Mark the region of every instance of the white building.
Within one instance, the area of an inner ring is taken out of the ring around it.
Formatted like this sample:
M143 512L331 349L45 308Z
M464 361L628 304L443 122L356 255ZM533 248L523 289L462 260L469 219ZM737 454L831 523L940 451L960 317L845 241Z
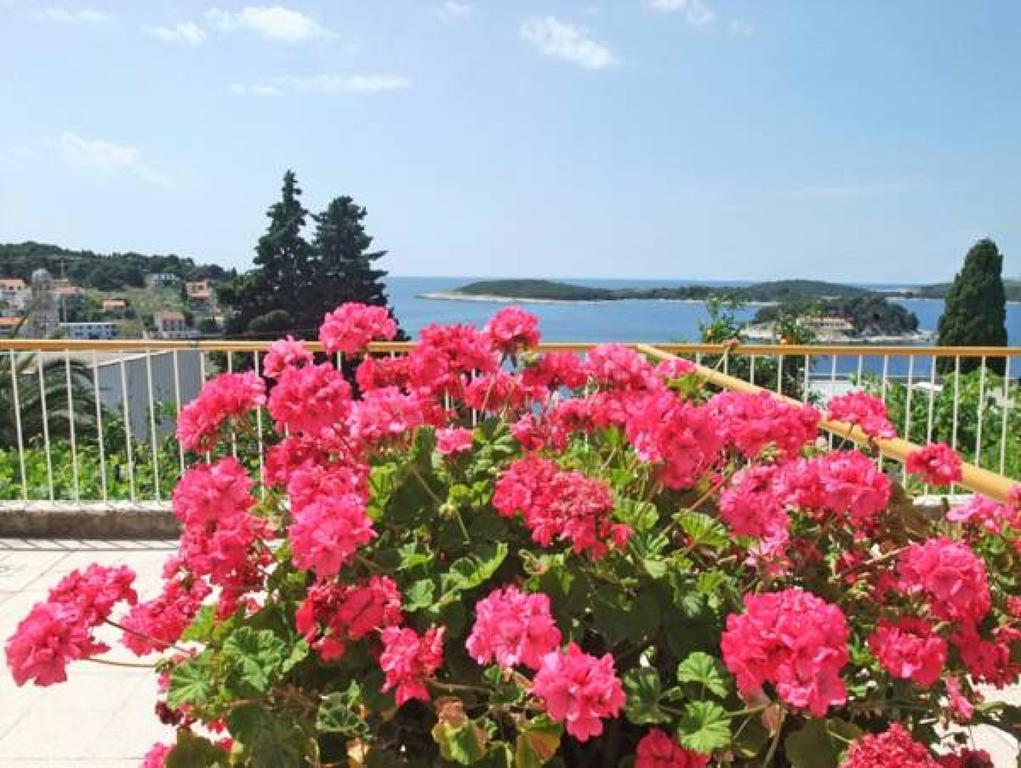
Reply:
M151 288L160 288L176 284L180 279L176 274L164 272L162 273L150 273L146 274L145 279L146 285Z
M117 324L113 322L98 321L94 322L68 322L60 323L59 327L63 330L66 338L88 340L107 340L117 338L118 334Z
M189 327L183 314L177 311L159 311L154 314L155 336L164 339L186 339L197 338L200 334L195 330Z
M0 278L0 303L4 304L16 309L24 309L29 297L29 289L25 282L19 278Z

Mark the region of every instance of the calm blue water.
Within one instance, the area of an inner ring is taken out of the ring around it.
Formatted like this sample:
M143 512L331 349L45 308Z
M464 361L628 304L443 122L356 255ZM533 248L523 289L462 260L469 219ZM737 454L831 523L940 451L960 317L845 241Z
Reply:
M539 317L543 338L548 341L644 341L649 342L696 341L700 339L699 323L708 319L702 303L655 301L616 301L607 302L552 304L525 304L526 308ZM477 279L469 277L429 278L392 276L387 279L391 301L402 327L413 336L428 323L468 323L480 326L504 304L494 302L454 301L419 298L420 294L451 290ZM942 300L913 299L897 301L917 314L922 329L934 331L943 309ZM633 280L572 280L573 283L603 287L652 287L669 285L669 281ZM1021 344L1021 304L1008 304L1008 334L1011 345ZM738 315L743 319L751 319L757 309L751 306Z

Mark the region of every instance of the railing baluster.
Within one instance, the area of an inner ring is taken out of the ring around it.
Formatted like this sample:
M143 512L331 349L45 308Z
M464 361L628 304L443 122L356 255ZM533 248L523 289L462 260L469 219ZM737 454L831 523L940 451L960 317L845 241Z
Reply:
M158 465L158 442L156 429L155 406L155 399L152 375L151 356L151 350L144 351L146 370L148 407L150 424L151 454L155 501L160 501L160 492L159 485L160 479Z
M863 372L863 355L859 354L858 357L857 364L856 383L858 388L861 389L863 388L862 384Z
M981 448L983 428L985 387L986 373L986 356L982 356L980 363L980 378L979 395L977 407L977 420L975 450L973 463L977 466L981 466Z
M999 472L1001 475L1005 473L1006 463L1006 449L1008 433L1008 417L1011 410L1010 395L1010 369L1011 357L1005 356L1005 363L1003 385L1003 396L1001 433L999 467Z
M910 440L911 419L912 413L913 380L914 356L908 357L908 369L906 385L905 404L904 439ZM902 479L906 484L907 478L906 466L902 470Z
M776 387L776 394L782 394L782 377L783 371L784 355L780 354L778 357L777 378Z
M958 442L959 397L960 375L960 364L961 358L959 354L954 357L955 362L954 369L954 383L952 413L952 422L951 447L956 453ZM949 491L954 494L955 489L955 485L951 484Z
M15 352L12 348L9 352L13 402L19 461L22 495L23 500L28 500L28 489L22 425L18 381L18 360Z
M755 380L756 356L754 354L750 356L749 383L755 384Z
M231 454L233 458L237 459L237 437L233 419L230 420L231 428L230 432L231 446ZM233 372L232 351L228 349L226 357L227 367L227 372Z
M43 357L45 353L40 352L37 357L38 382L40 403L42 412L42 422L46 463L47 469L49 501L54 501L55 493L48 420L48 415Z
M206 381L206 355L204 351L200 350L199 355L200 381L200 391ZM208 450L205 454L205 460L207 464L211 463L211 452Z
M71 451L72 467L73 499L77 502L80 498L79 472L77 454L75 419L75 415L73 401L70 351L65 349L65 365L67 400L67 408L69 427L69 435Z
M811 360L810 356L806 354L804 357L804 365L802 402L808 403L810 398L810 378Z
M882 359L883 361L881 379L881 399L885 405L887 398L887 392L889 376L889 355L884 354Z
M931 443L933 438L936 385L937 356L933 355L930 369L928 407L927 415L926 436L926 443Z
M829 397L826 399L832 398L836 391L837 356L835 352L831 356L830 387ZM829 432L828 439L828 446L829 450L832 450L834 446L834 435Z
M108 492L106 472L105 441L103 428L101 395L99 383L100 370L97 351L93 349L93 382L96 416L97 441L99 450L100 472L100 484L103 502L108 502Z
M257 441L258 457L259 477L261 482L264 472L264 449L263 426L263 420L262 416L263 406L256 407L256 419ZM259 351L253 352L254 367L254 371L257 376L261 375L260 368ZM265 483L259 482L260 498L265 498Z
M175 348L172 353L173 378L175 405L175 434L177 421L180 414L181 407L180 379L178 350ZM185 465L184 450L180 441L175 439L178 447L180 474L183 475L185 471Z
M123 355L119 359L119 367L121 386L123 417L123 424L129 482L129 495L132 502L136 501L136 495L134 471L133 438L131 429L126 367Z

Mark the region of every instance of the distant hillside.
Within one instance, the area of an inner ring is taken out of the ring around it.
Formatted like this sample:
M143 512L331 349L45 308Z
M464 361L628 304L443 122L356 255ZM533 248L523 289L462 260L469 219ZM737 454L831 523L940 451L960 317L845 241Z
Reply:
M914 297L944 299L951 285L950 281L908 289L900 293L904 295ZM1003 279L1006 301L1021 302L1021 279Z
M45 268L55 277L66 276L73 284L104 291L143 286L145 275L152 272L166 272L176 274L183 280L191 281L209 279L217 282L229 279L233 273L217 265L196 263L190 258L173 255L147 255L134 252L100 254L90 251L69 250L55 245L32 242L0 245L0 277L20 277L27 282L35 269Z
M624 288L616 289L584 286L556 281L536 279L507 279L474 282L458 288L444 295L452 298L488 296L524 300L595 301L642 299L702 300L712 296L728 297L753 302L778 302L801 299L830 298L873 295L868 291L857 287L811 280L784 280L759 283L748 286L722 286L688 285L647 288Z

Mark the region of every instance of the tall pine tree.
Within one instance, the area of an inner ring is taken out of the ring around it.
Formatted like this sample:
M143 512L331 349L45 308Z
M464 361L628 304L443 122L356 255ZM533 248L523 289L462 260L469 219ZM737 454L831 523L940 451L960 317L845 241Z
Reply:
M270 223L266 232L258 241L253 269L242 275L220 292L220 300L233 309L227 324L227 334L263 337L273 337L285 332L310 334L313 326L307 325L303 311L303 287L313 256L311 247L302 234L308 212L300 202L301 191L292 170L285 173L280 201L271 206L267 213Z
M956 276L945 299L945 310L938 323L938 343L942 346L1007 346L1005 293L1001 275L1003 258L993 240L983 239L976 243L968 252L962 269ZM961 371L965 372L979 368L980 358L961 358ZM989 368L1003 374L1003 358L991 358L988 363ZM943 358L940 362L940 369L946 372L954 369L953 359Z
M302 235L308 212L300 203L300 192L293 172L288 171L284 178L281 200L269 209L270 226L258 243L253 269L220 292L221 301L233 310L227 326L228 334L271 339L288 332L303 338L314 338L325 314L343 302L354 301L383 306L388 304L383 279L387 273L372 266L387 252L370 250L373 238L366 233L363 223L367 211L347 196L335 198L322 213L314 214L315 230L313 243L307 242Z

